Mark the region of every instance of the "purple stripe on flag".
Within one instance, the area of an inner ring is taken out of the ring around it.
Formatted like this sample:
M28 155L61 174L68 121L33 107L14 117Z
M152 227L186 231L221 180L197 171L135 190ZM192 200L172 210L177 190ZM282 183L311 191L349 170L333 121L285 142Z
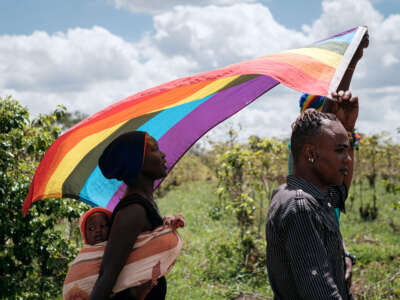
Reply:
M356 31L359 27L355 27L355 28L350 29L346 31L329 37L315 42L312 44L317 44L324 41L335 38L341 36L345 35L352 32Z
M161 137L158 142L160 148L166 155L168 171L172 168L185 151L211 128L228 118L252 102L267 91L279 84L279 82L273 78L268 76L263 75L233 87L219 92L191 112ZM160 184L162 180L158 180L155 184L155 188Z
M107 205L107 208L112 211L113 211L116 205L117 205L124 194L126 189L126 184L124 183L122 183L118 188L110 200Z

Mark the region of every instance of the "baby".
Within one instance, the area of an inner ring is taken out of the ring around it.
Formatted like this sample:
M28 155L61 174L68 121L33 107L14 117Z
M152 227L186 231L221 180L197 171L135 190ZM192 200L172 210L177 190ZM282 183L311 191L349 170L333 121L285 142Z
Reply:
M185 226L185 220L181 214L176 215L163 218L164 227L160 227L154 231L142 233L138 238L140 246L133 247L131 259L127 260L126 270L120 281L117 280L115 287L115 292L121 291L129 287L135 287L141 284L145 281L148 286L148 291L150 291L153 285L153 276L163 276L167 274L174 264L181 248L181 241L175 229ZM98 274L111 227L111 220L112 212L105 208L99 207L88 210L80 219L80 230L84 241L84 245L78 255L72 263L69 269L64 283L63 292L63 300L88 300L97 277L92 275ZM132 272L132 267L133 263L141 272ZM161 245L160 247L154 246L156 244ZM158 274L154 273L158 270Z
M112 212L105 208L99 207L95 207L86 212L81 218L80 223L80 228L83 239L85 244L94 245L106 241L108 238L111 218Z
M111 224L110 224L112 212L105 208L99 207L95 207L86 212L81 218L80 223L80 228L83 239L85 244L94 245L102 242L107 241ZM168 225L174 228L174 229L185 226L185 221L181 213L174 216L168 216L163 219L163 224Z

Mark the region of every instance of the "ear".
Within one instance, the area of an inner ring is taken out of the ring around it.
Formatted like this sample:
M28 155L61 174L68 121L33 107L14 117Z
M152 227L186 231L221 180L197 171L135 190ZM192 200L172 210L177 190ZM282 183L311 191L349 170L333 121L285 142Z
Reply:
M316 149L315 145L311 144L305 144L303 148L303 153L305 161L312 163L314 163L314 162L316 158Z

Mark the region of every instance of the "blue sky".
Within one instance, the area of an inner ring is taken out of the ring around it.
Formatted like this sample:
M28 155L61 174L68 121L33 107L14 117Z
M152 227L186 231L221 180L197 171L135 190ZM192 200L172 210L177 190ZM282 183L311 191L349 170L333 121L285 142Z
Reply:
M130 40L138 39L144 31L150 31L154 29L151 15L144 12L138 13L133 13L126 10L117 8L110 1L102 0L83 1L81 0L58 1L44 0L28 0L18 1L6 1L0 2L0 14L1 22L0 34L30 34L35 30L43 30L49 33L54 33L58 31L64 31L69 28L80 27L89 28L96 25L104 27L113 33ZM300 28L302 24L310 24L313 19L313 15L320 14L321 10L320 1L308 0L308 10L303 10L303 5L301 1L291 1L291 9L286 9L287 4L282 1L263 1L267 4L277 21L286 25L291 28ZM304 11L300 14L296 13L299 9Z
M359 25L369 25L371 45L358 67L352 83L353 93L359 95L361 106L359 124L361 131L370 133L385 130L394 133L396 126L400 128L400 86L398 73L400 56L400 0L310 0L306 1L208 0L197 1L189 0L71 0L67 1L53 0L6 0L0 2L0 96L12 95L29 108L32 114L49 111L59 104L65 104L69 109L93 113L114 102L141 90L173 79L224 66L228 64L303 45ZM294 120L297 114L297 100L299 93L280 86L231 119L230 124L241 124L243 137L253 134L264 136L289 136L290 126L287 120Z
M111 32L128 40L136 40L142 35L144 31L150 31L154 30L151 15L145 12L137 13L133 13L123 9L115 7L113 2L105 0L71 0L67 1L55 0L5 0L0 3L0 17L1 21L0 34L30 34L36 30L43 30L49 33L54 33L58 31L65 31L69 28L80 27L89 28L95 25L105 27ZM277 0L270 1L259 1L267 6L271 11L275 19L289 28L300 29L303 24L311 25L312 21L321 14L321 0L308 0L305 5L303 1ZM400 12L400 1L396 0L382 0L374 2L375 8L386 17L391 14Z
M74 27L90 28L96 25L106 28L111 32L128 40L137 40L146 31L152 30L152 19L150 15L143 13L133 14L126 10L117 8L111 3L104 0L97 0L89 1L75 0L63 1L39 0L7 1L0 2L0 17L1 21L0 34L21 34L30 35L36 30L46 31L50 34L60 31L65 31Z

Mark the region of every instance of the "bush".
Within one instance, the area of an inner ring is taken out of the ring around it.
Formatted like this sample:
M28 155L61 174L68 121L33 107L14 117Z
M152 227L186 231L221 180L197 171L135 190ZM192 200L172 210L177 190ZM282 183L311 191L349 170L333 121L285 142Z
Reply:
M0 299L54 299L60 294L68 264L76 254L77 250L64 237L64 233L53 229L62 219L76 220L84 209L83 205L64 200L49 199L35 203L26 217L21 212L22 206L28 191L29 185L36 166L46 150L60 133L60 128L54 125L57 120L63 113L63 109L57 109L54 113L47 115L41 115L30 122L28 111L16 101L8 97L4 99L0 98L0 244L0 270L1 278Z

